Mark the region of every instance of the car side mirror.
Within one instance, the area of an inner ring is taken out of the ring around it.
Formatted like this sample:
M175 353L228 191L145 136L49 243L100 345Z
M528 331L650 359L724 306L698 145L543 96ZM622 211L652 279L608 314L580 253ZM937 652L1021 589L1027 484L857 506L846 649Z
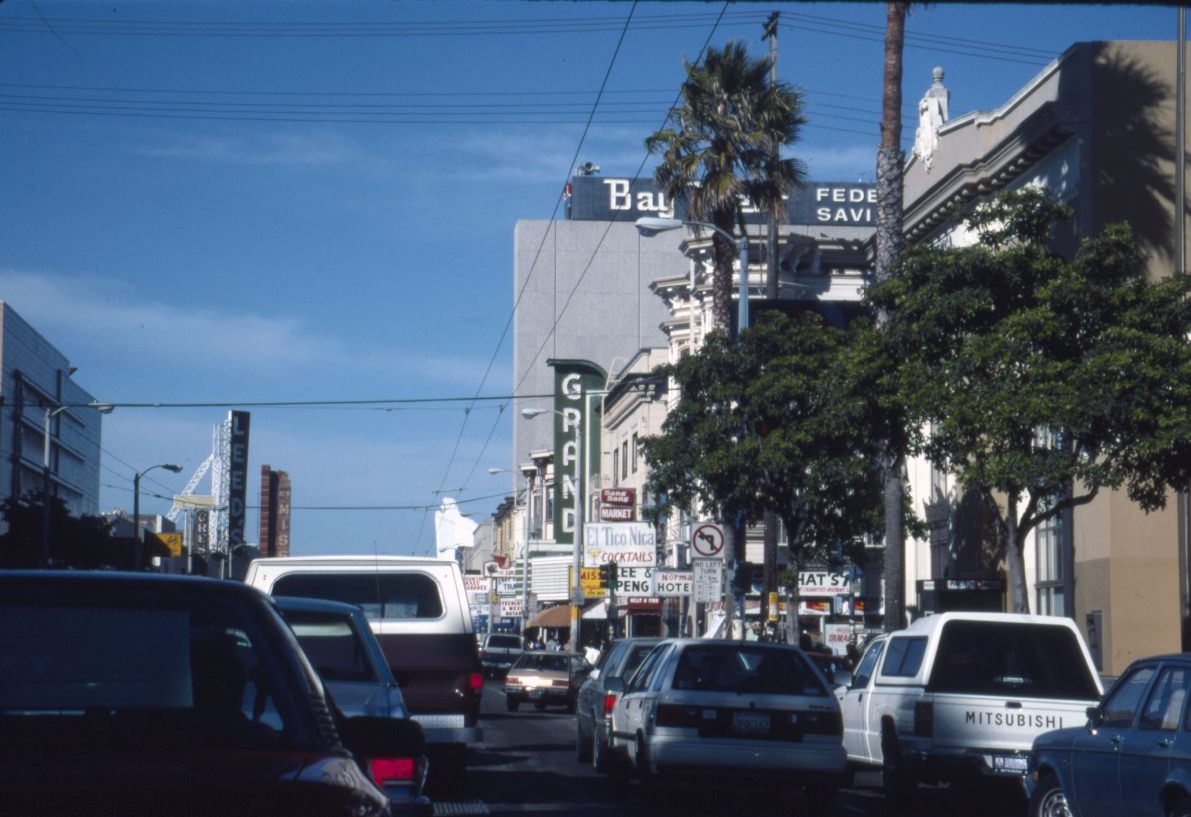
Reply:
M350 717L341 722L339 732L344 744L353 754L367 758L390 757L419 757L425 753L425 738L421 725L412 719L366 716Z
M1086 712L1088 720L1088 729L1095 730L1103 723L1103 712L1099 706L1095 706L1087 708Z
M839 668L835 670L833 680L836 687L851 687L853 676L851 669Z

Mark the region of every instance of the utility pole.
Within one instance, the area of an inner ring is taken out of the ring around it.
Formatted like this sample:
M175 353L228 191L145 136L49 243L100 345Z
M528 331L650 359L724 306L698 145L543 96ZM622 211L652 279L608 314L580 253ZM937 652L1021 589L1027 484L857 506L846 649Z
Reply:
M777 592L778 517L771 509L764 512L763 564L763 582L764 588L761 601L761 620L766 629L771 618L777 617L767 608ZM779 298L778 232L779 204L769 218L766 275L766 299L772 302ZM763 26L763 38L769 40L770 70L770 85L777 85L777 28L780 12L773 11ZM777 146L774 150L776 161Z

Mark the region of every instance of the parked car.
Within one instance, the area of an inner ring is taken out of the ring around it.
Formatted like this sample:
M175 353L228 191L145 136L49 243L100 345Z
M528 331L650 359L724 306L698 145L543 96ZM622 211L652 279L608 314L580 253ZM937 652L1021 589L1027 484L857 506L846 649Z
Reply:
M533 703L538 710L543 710L549 705L563 705L571 712L575 711L578 689L591 667L583 656L573 653L553 651L526 652L516 660L506 676L504 687L508 712L516 712L521 702Z
M863 652L843 701L844 743L852 765L880 767L886 796L903 800L912 795L917 783L985 781L1019 787L1027 769L1031 744L1042 731L1084 723L1088 706L1098 703L1102 690L1097 672L1079 630L1069 618L1005 613L949 612L921 618L905 629L875 638Z
M607 771L611 711L618 696L624 690L626 682L645 659L646 655L659 643L660 638L633 638L614 640L606 647L579 689L576 708L576 755L580 762L590 761L598 771Z
M318 599L287 597L277 597L274 601L329 691L337 709L346 717L364 715L402 720L413 734L422 734L421 726L409 717L400 689L370 628L360 609L351 605ZM389 797L394 815L433 815L433 805L424 792L428 767L423 744L417 752L406 758L389 758L381 778L384 790Z
M1087 724L1047 732L1034 739L1027 785L1030 817L1118 817L1191 817L1191 714L1187 706L1191 684L1191 653L1144 658L1132 663L1099 705L1089 708Z
M614 705L611 724L612 748L648 789L662 782L725 785L739 784L748 788L804 788L812 813L827 812L837 789L845 782L847 764L842 742L840 707L819 673L799 647L774 643L692 639L664 640L650 652Z
M415 745L405 723L387 717L337 717L324 686L294 636L265 596L241 583L192 577L106 572L0 571L0 768L0 812L37 817L43 815L184 814L188 817L226 817L230 814L380 816L389 814L389 800L367 772L396 757L406 757Z
M496 677L505 675L514 662L524 651L522 636L513 634L490 633L483 636L480 648L480 658L485 674L489 677Z
M361 607L400 686L412 717L422 725L427 744L432 777L441 778L456 786L465 780L467 747L483 739L478 723L483 678L470 611L458 562L447 559L366 555L262 558L250 563L244 582L269 594L330 599Z

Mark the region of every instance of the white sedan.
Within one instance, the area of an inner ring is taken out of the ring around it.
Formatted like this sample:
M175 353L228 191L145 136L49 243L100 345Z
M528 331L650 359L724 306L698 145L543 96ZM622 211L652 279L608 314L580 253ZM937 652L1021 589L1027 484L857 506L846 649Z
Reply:
M643 662L612 710L612 748L647 787L668 781L692 784L805 787L812 813L827 812L836 791L846 780L846 758L842 743L842 720L838 702L804 653L798 647L767 643L718 640L676 639L661 642Z

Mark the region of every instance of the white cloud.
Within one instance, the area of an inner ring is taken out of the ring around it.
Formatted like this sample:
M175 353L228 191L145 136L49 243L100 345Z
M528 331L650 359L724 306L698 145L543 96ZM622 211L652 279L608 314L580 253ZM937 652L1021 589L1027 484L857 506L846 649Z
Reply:
M164 159L179 159L210 163L256 165L312 166L343 165L363 159L358 148L347 139L333 132L319 131L316 139L310 132L296 133L261 131L259 136L248 138L237 135L210 136L186 135L171 143L144 146L135 152L145 156Z
M192 376L226 371L231 360L239 377L250 378L266 373L272 376L309 372L313 367L351 373L357 377L392 382L407 376L442 385L443 389L474 388L488 364L486 359L410 353L405 349L375 349L364 354L341 339L327 335L300 317L214 311L149 300L128 285L105 279L25 272L0 266L0 298L71 358L100 355L108 368L118 368L122 361L135 361L136 370L185 370ZM508 383L511 376L503 363L489 376L489 386Z

